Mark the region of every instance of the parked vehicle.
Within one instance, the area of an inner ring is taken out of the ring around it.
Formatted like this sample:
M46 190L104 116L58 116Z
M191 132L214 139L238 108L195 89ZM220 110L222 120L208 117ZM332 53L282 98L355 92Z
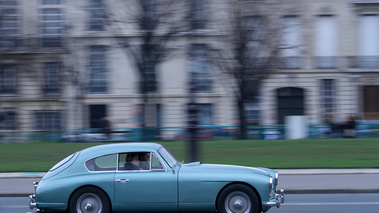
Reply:
M119 143L91 147L75 153L67 157L52 167L39 183L35 182L35 193L29 197L29 205L31 209L37 208L37 212L62 211L87 213L98 212L106 213L111 212L146 212L150 211L159 212L237 212L252 213L265 212L272 207L279 207L284 201L284 189L277 193L277 186L279 182L278 172L269 169L226 165L214 165L195 162L186 164L177 161L166 148L159 144L153 143Z

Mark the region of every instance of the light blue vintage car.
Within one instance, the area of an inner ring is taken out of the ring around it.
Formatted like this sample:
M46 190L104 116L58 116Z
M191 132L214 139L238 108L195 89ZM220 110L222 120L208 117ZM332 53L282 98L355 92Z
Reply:
M39 183L35 183L36 193L30 196L29 206L39 212L47 212L66 211L72 213L143 212L220 212L224 213L235 212L252 213L265 212L275 206L279 208L280 204L284 202L284 191L276 192L276 187L278 183L278 173L270 169L236 166L203 164L199 162L184 164L177 161L162 145L154 143L118 143L91 147L75 153L64 159L49 170Z

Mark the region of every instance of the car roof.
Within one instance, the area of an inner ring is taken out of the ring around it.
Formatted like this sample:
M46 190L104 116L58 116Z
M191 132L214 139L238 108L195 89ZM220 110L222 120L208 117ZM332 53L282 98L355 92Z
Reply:
M80 156L87 159L103 155L111 154L116 153L130 152L147 151L145 152L155 151L162 147L162 145L155 143L116 143L112 144L109 144L101 145L90 147L81 151L80 152Z

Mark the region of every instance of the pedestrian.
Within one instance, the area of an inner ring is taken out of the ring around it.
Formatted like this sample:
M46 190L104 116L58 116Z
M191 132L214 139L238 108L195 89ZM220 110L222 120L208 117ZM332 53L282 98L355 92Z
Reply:
M356 122L354 116L349 116L346 122L342 125L343 127L343 137L347 138L351 138L355 137L355 132Z

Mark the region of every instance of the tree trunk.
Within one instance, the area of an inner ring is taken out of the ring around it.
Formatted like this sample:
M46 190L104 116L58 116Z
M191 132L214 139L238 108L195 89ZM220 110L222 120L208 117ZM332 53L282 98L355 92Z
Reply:
M240 99L237 99L237 104L239 116L239 125L237 137L238 140L243 140L247 139L246 119L245 114L245 108L244 101Z

